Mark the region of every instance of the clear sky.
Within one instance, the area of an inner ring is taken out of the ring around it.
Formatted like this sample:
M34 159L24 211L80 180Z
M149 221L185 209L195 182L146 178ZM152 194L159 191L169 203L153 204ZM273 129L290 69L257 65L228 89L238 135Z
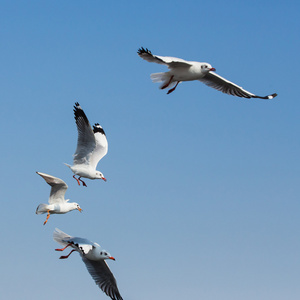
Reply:
M299 1L93 1L30 1L0 1L0 81L2 154L0 180L1 257L0 292L2 299L109 299L95 284L77 253L62 261L54 250L59 245L51 239L55 226L71 235L87 238L100 244L117 259L108 263L117 280L123 300L197 299L214 300L300 300L300 250L299 231L300 227L299 92L299 8ZM181 83L170 96L150 80L150 73L166 71L167 67L143 61L136 53L140 46L148 48L155 54L211 63L220 75L259 95L279 94L273 101L243 99L223 94L198 82ZM73 113L75 100L80 103L91 123L99 122L107 133L109 152L97 166L108 180L86 180L87 188L79 187L64 162L71 163L76 146L77 134ZM47 202L50 188L35 171L47 173L63 179L69 186L66 197L80 204L84 212L73 211L65 215L52 215L47 225L42 226L46 216L35 216L36 205Z

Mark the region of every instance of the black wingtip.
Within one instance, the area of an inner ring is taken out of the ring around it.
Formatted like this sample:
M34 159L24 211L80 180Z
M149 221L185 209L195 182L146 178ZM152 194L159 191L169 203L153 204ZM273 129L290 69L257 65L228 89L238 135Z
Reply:
M74 114L74 117L76 122L76 124L79 118L83 118L83 120L87 123L85 124L89 124L88 118L86 116L83 110L79 104L80 103L76 102L73 110Z
M93 130L94 134L98 132L105 135L104 129L101 127L99 123L95 123L93 126Z
M278 96L278 94L276 93L274 93L270 95L269 98L270 99L272 99Z
M277 93L273 93L273 94L263 97L260 98L270 100L276 97L277 95Z
M270 100L274 98L278 95L277 93L273 93L273 94L267 96L263 96L265 97L254 95L256 96L251 96L251 98L257 98L261 99Z
M140 48L139 48L137 52L139 54L137 55L147 54L151 54L152 55L151 51L146 48L146 49L142 47Z

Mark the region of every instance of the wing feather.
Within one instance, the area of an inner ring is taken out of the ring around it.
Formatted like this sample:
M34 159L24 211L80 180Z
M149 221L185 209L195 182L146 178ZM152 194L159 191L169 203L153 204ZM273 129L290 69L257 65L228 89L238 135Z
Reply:
M39 172L35 172L39 175L51 186L51 189L49 199L49 204L64 203L66 202L64 197L66 192L68 188L68 186L62 179L55 177L54 176Z
M96 145L92 153L91 152L90 162L91 168L92 166L95 170L99 161L107 154L108 150L108 144L107 140L106 135L102 127L97 123L93 126L93 129Z
M93 130L84 112L78 102L74 105L74 116L77 127L78 133L77 148L74 154L73 160L74 164L89 164L90 159L91 155L94 150L96 146L96 142Z
M266 96L258 96L229 81L228 80L213 72L209 72L209 73L199 80L200 81L207 85L224 93L227 94L244 98L253 98L268 99L272 99L278 95L276 93Z
M143 59L149 62L154 62L160 64L166 65L170 68L183 67L190 67L192 64L189 62L179 58L173 57L161 56L153 55L150 50L142 48L138 49L138 55Z
M95 282L100 288L103 292L113 300L123 300L123 299L120 294L118 289L116 280L109 268L106 262L103 260L96 261L90 260L82 256L82 259L86 266L88 271L94 280Z

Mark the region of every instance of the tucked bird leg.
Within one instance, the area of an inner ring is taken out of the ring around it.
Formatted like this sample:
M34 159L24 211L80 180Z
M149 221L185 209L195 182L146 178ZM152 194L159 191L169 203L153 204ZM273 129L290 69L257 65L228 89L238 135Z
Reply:
M170 78L170 79L166 84L161 87L161 89L164 89L168 87L172 81L174 77L174 76L173 74Z
M61 256L60 259L67 259L69 257L72 252L77 251L74 249L72 250L71 251L67 256Z
M59 249L55 249L55 251L63 251L68 247L72 245L72 243L67 244L64 248Z
M86 183L82 180L81 181L81 177L79 177L78 180L82 182L83 186L87 187Z
M79 179L76 178L74 174L73 177L77 182L79 186L80 184L80 183Z
M50 210L47 210L47 216L45 222L42 224L45 225L47 223L50 216Z
M175 90L180 81L177 81L176 85L171 89L166 93L169 94Z

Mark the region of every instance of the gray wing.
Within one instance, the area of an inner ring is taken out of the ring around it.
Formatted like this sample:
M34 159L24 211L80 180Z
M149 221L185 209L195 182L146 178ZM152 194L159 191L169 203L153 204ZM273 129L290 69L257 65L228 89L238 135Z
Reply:
M150 50L142 48L138 49L138 55L143 59L149 62L155 62L155 63L167 65L169 68L184 67L190 67L192 64L189 62L179 58L174 57L160 56L153 55Z
M258 96L254 94L249 92L241 87L233 83L213 72L209 72L209 73L199 80L200 81L207 85L220 91L227 94L244 98L253 98L268 99L272 99L278 95L276 93L266 96Z
M114 277L107 264L104 260L97 261L93 261L88 259L83 256L82 259L86 266L88 271L96 283L104 293L108 296L113 300L124 300L121 296L117 287L116 279Z
M97 123L93 126L94 137L95 136L96 145L91 155L90 160L90 164L95 170L99 161L107 154L108 148L108 144L106 136L104 131L102 127Z
M49 199L49 204L63 203L66 202L64 197L67 189L68 187L68 185L62 180L53 176L43 173L39 172L35 172L39 175L51 186L51 189Z
M74 155L74 159L73 160L74 164L89 164L90 159L91 155L94 150L96 146L96 143L93 130L84 112L79 104L80 103L75 103L74 110L74 117L76 122L78 133L77 148Z

